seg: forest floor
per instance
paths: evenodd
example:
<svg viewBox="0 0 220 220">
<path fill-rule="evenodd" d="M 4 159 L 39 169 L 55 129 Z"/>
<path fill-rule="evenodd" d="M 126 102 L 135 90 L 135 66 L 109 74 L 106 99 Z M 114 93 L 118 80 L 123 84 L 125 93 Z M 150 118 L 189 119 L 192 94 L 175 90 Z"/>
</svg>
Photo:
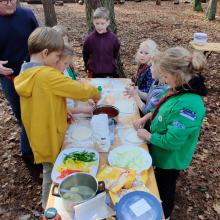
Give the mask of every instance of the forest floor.
<svg viewBox="0 0 220 220">
<path fill-rule="evenodd" d="M 220 54 L 213 53 L 208 60 L 208 66 L 204 73 L 209 91 L 208 97 L 204 98 L 207 111 L 207 115 L 203 125 L 197 149 L 190 167 L 181 174 L 177 184 L 176 201 L 175 209 L 172 218 L 176 220 L 209 220 L 220 219 L 220 106 L 220 67 L 219 62 L 220 58 Z M 145 1 L 138 3 L 129 1 L 122 5 L 116 5 L 115 10 L 118 29 L 118 35 L 121 41 L 121 56 L 124 66 L 125 73 L 128 77 L 135 73 L 136 67 L 134 60 L 134 56 L 140 42 L 147 38 L 151 38 L 157 42 L 162 50 L 172 46 L 182 46 L 190 48 L 189 43 L 192 39 L 193 32 L 203 32 L 208 33 L 209 42 L 220 42 L 220 13 L 217 11 L 217 20 L 210 22 L 206 20 L 203 13 L 197 13 L 192 10 L 192 5 L 182 3 L 174 6 L 173 2 L 163 1 L 161 6 L 156 6 L 154 1 Z M 41 179 L 32 177 L 29 171 L 21 159 L 19 149 L 19 129 L 8 105 L 0 92 L 0 175 L 0 219 L 16 219 L 26 220 L 38 219 L 41 212 L 40 196 L 41 198 Z M 74 4 L 66 4 L 63 6 L 56 6 L 56 11 L 58 19 L 58 23 L 68 27 L 71 42 L 76 52 L 74 60 L 76 65 L 76 69 L 83 75 L 83 63 L 81 53 L 83 40 L 86 34 L 85 6 Z M 42 5 L 32 5 L 22 4 L 25 6 L 33 9 L 40 23 L 43 24 L 43 10 Z M 204 9 L 208 4 L 203 4 Z"/>
</svg>

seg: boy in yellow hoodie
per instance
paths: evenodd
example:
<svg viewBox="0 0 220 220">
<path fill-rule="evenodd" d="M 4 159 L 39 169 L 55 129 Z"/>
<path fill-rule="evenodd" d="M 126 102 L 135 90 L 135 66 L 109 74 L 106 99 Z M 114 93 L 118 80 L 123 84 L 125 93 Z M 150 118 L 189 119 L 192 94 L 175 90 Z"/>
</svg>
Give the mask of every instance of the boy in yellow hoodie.
<svg viewBox="0 0 220 220">
<path fill-rule="evenodd" d="M 66 98 L 71 98 L 77 100 L 87 100 L 91 98 L 97 101 L 100 97 L 100 94 L 96 88 L 89 84 L 71 80 L 63 75 L 60 71 L 54 68 L 59 60 L 63 49 L 64 43 L 61 35 L 51 28 L 47 27 L 39 27 L 30 36 L 28 40 L 28 47 L 31 58 L 29 63 L 24 63 L 22 67 L 21 74 L 15 78 L 14 82 L 16 90 L 20 97 L 21 113 L 22 120 L 34 155 L 35 164 L 43 163 L 43 169 L 42 202 L 42 207 L 45 208 L 48 197 L 50 187 L 52 182 L 50 177 L 53 165 L 61 149 L 67 127 L 67 117 Z"/>
</svg>

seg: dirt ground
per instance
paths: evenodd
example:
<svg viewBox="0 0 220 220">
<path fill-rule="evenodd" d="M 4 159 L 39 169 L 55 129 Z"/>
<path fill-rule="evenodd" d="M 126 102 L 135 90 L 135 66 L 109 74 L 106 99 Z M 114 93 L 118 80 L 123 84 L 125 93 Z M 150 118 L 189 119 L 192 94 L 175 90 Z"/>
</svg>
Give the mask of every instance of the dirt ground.
<svg viewBox="0 0 220 220">
<path fill-rule="evenodd" d="M 190 168 L 182 172 L 177 185 L 176 204 L 172 219 L 179 220 L 193 220 L 197 219 L 206 220 L 220 219 L 220 125 L 220 90 L 219 86 L 220 82 L 220 54 L 213 53 L 208 61 L 208 66 L 204 74 L 207 80 L 207 85 L 209 89 L 209 95 L 204 99 L 207 109 L 207 116 L 204 123 L 196 152 Z M 122 5 L 116 5 L 115 9 L 118 28 L 118 34 L 121 41 L 121 54 L 125 72 L 128 77 L 135 73 L 136 67 L 134 60 L 134 56 L 140 42 L 147 38 L 151 38 L 159 44 L 161 49 L 165 49 L 172 46 L 184 46 L 190 49 L 189 42 L 192 38 L 192 34 L 196 32 L 203 32 L 208 33 L 209 41 L 220 42 L 220 13 L 217 11 L 217 19 L 212 22 L 208 22 L 204 17 L 204 13 L 199 13 L 193 12 L 191 4 L 185 4 L 175 5 L 171 2 L 166 1 L 162 2 L 162 6 L 156 6 L 155 2 L 145 1 L 138 3 L 129 1 Z M 40 200 L 41 190 L 41 179 L 31 176 L 29 171 L 21 159 L 19 149 L 19 129 L 9 107 L 3 97 L 2 92 L 0 92 L 0 160 L 1 164 L 0 169 L 0 219 L 30 219 L 28 220 L 39 219 L 41 212 Z M 68 27 L 71 42 L 76 52 L 74 60 L 76 65 L 76 69 L 83 75 L 83 65 L 81 53 L 82 45 L 86 32 L 85 7 L 77 4 L 66 4 L 63 6 L 56 6 L 56 10 L 58 18 L 58 23 Z M 43 24 L 43 10 L 41 5 L 32 5 L 22 4 L 33 9 L 40 23 Z M 206 8 L 206 3 L 202 5 Z"/>
</svg>

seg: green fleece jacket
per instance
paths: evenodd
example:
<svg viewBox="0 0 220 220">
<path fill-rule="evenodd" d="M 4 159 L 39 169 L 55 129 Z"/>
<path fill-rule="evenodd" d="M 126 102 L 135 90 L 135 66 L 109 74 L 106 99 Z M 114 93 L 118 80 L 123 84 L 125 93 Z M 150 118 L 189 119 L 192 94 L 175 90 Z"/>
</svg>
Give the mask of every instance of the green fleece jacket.
<svg viewBox="0 0 220 220">
<path fill-rule="evenodd" d="M 202 99 L 200 95 L 189 93 L 184 93 L 169 98 L 168 100 L 161 105 L 158 112 L 156 116 L 153 120 L 151 124 L 150 130 L 152 135 L 149 142 L 153 145 L 150 148 L 150 152 L 153 159 L 153 164 L 158 167 L 164 169 L 174 169 L 181 170 L 186 168 L 190 165 L 197 143 L 199 135 L 203 120 L 205 116 L 205 109 L 204 104 Z"/>
</svg>

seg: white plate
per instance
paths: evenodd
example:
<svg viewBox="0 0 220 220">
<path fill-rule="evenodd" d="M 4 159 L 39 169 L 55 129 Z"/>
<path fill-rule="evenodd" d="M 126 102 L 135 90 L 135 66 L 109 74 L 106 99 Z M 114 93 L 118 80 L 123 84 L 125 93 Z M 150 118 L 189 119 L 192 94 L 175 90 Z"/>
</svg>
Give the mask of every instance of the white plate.
<svg viewBox="0 0 220 220">
<path fill-rule="evenodd" d="M 111 166 L 115 166 L 124 168 L 128 168 L 136 170 L 138 172 L 140 172 L 151 167 L 152 163 L 152 159 L 150 155 L 147 151 L 140 147 L 133 145 L 129 145 L 125 144 L 116 148 L 111 151 L 110 152 L 108 156 L 108 161 Z"/>
<path fill-rule="evenodd" d="M 92 129 L 90 127 L 83 125 L 72 125 L 70 129 L 69 130 L 70 137 L 74 140 L 79 141 L 84 141 L 89 139 L 90 137 L 91 139 L 92 133 Z"/>
<path fill-rule="evenodd" d="M 83 148 L 69 148 L 62 151 L 61 151 L 56 160 L 54 164 L 54 166 L 51 175 L 52 180 L 56 183 L 60 183 L 61 182 L 63 178 L 62 179 L 58 178 L 60 179 L 56 178 L 60 175 L 60 172 L 57 171 L 57 167 L 62 163 L 66 155 L 76 151 L 81 152 L 85 151 L 90 152 L 94 152 L 96 156 L 96 160 L 92 166 L 88 166 L 91 171 L 89 173 L 95 177 L 97 173 L 99 164 L 99 154 L 96 150 Z M 78 168 L 73 166 L 71 169 L 76 169 Z M 86 162 L 85 163 L 86 165 Z"/>
<path fill-rule="evenodd" d="M 125 130 L 124 137 L 125 141 L 126 141 L 133 144 L 141 144 L 145 143 L 144 140 L 140 139 L 137 135 L 137 131 L 135 129 L 131 129 L 126 131 Z"/>
</svg>

